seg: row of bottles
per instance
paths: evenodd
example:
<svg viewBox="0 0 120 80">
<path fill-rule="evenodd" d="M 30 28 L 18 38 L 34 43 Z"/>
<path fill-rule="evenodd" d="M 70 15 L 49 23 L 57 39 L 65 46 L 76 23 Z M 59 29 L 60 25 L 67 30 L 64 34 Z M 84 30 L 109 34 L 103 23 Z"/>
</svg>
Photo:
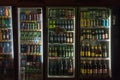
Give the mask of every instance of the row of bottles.
<svg viewBox="0 0 120 80">
<path fill-rule="evenodd" d="M 26 31 L 22 31 L 21 34 L 21 40 L 32 40 L 36 41 L 41 40 L 41 32 L 35 31 L 29 31 L 31 32 Z"/>
<path fill-rule="evenodd" d="M 93 58 L 97 57 L 104 58 L 109 57 L 108 51 L 109 53 L 108 49 L 108 46 L 105 44 L 101 44 L 101 43 L 94 45 L 92 45 L 88 43 L 82 43 L 80 52 L 80 56 L 83 57 L 95 57 Z"/>
<path fill-rule="evenodd" d="M 0 7 L 0 16 L 10 16 L 10 8 L 8 7 Z"/>
<path fill-rule="evenodd" d="M 11 45 L 12 47 L 11 42 L 1 42 L 0 45 L 0 54 L 3 53 L 7 53 L 5 54 L 9 53 L 13 52 L 12 51 Z"/>
<path fill-rule="evenodd" d="M 69 75 L 73 75 L 74 69 L 73 64 L 73 60 L 71 59 L 56 59 L 58 60 L 54 59 L 50 59 L 52 60 L 49 60 L 49 75 L 57 76 L 61 75 L 59 76 L 65 75 L 63 76 Z"/>
<path fill-rule="evenodd" d="M 11 40 L 11 30 L 9 29 L 5 29 L 7 30 L 0 30 L 0 41 L 5 40 Z"/>
<path fill-rule="evenodd" d="M 81 66 L 80 71 L 83 77 L 85 76 L 92 77 L 107 77 L 109 73 L 109 66 L 108 68 L 109 62 L 106 60 L 82 60 L 81 63 L 80 68 Z"/>
<path fill-rule="evenodd" d="M 65 33 L 56 34 L 53 32 L 49 32 L 49 42 L 52 43 L 73 43 L 73 32 L 69 32 Z"/>
<path fill-rule="evenodd" d="M 63 8 L 59 9 L 51 9 L 53 8 L 49 9 L 48 16 L 54 18 L 59 18 L 57 17 L 64 18 L 73 18 L 74 16 L 75 11 L 72 9 L 61 9 Z"/>
<path fill-rule="evenodd" d="M 110 23 L 109 19 L 80 19 L 80 26 L 84 28 L 85 27 L 89 27 L 102 28 L 108 28 L 110 26 L 109 21 Z"/>
<path fill-rule="evenodd" d="M 36 72 L 40 71 L 41 67 L 41 56 L 37 55 L 25 55 L 21 57 L 21 67 L 25 68 L 24 69 L 24 71 L 30 72 L 34 72 L 38 71 Z"/>
<path fill-rule="evenodd" d="M 108 18 L 110 16 L 110 12 L 109 9 L 99 9 L 95 8 L 97 9 L 93 8 L 95 9 L 89 8 L 83 8 L 79 10 L 81 11 L 80 12 L 81 18 L 89 18 L 87 19 L 92 18 Z"/>
<path fill-rule="evenodd" d="M 23 20 L 28 21 L 41 21 L 41 9 L 36 9 L 38 10 L 34 9 L 30 9 L 32 10 L 26 9 L 24 9 L 24 10 L 20 12 L 20 20 L 23 21 L 21 20 L 25 21 Z"/>
<path fill-rule="evenodd" d="M 21 22 L 20 27 L 21 25 L 20 29 L 25 30 L 40 30 L 41 29 L 41 25 L 40 22 Z"/>
<path fill-rule="evenodd" d="M 21 76 L 21 80 L 43 80 L 39 78 L 42 78 L 40 77 L 42 76 L 34 73 L 35 74 L 28 74 L 22 73 Z"/>
<path fill-rule="evenodd" d="M 36 54 L 39 54 L 41 51 L 41 45 L 30 45 L 22 44 L 21 47 L 21 53 Z"/>
<path fill-rule="evenodd" d="M 105 9 L 97 9 L 91 10 L 87 9 L 89 10 L 84 10 L 82 11 L 81 9 L 80 16 L 80 26 L 83 27 L 109 27 L 110 26 L 110 22 L 109 17 L 110 13 L 109 10 Z"/>
<path fill-rule="evenodd" d="M 49 46 L 49 57 L 73 57 L 73 46 L 71 45 L 53 45 Z"/>
<path fill-rule="evenodd" d="M 7 57 L 3 58 L 5 59 L 0 60 L 0 74 L 6 74 L 12 72 L 11 66 L 12 68 L 13 65 L 11 59 L 10 59 Z"/>
<path fill-rule="evenodd" d="M 82 29 L 81 34 L 81 38 L 80 36 L 81 40 L 85 40 L 85 39 L 89 40 L 93 39 L 91 40 L 102 40 L 109 39 L 109 33 L 108 29 Z"/>
<path fill-rule="evenodd" d="M 70 31 L 74 30 L 74 20 L 72 19 L 49 19 L 49 23 L 48 21 L 49 25 L 49 28 L 53 28 L 58 27 L 65 29 L 66 31 Z"/>
<path fill-rule="evenodd" d="M 0 28 L 9 28 L 10 26 L 10 18 L 0 17 Z"/>
</svg>

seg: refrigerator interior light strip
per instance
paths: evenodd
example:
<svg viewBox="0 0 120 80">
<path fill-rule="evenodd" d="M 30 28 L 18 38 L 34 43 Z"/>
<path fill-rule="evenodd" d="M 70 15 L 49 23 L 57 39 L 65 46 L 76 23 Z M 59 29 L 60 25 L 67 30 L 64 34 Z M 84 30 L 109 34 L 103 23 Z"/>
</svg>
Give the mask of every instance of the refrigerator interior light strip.
<svg viewBox="0 0 120 80">
<path fill-rule="evenodd" d="M 12 49 L 12 53 L 11 54 L 13 60 L 14 56 L 14 48 L 13 41 L 14 43 L 13 36 L 13 30 L 12 19 L 12 7 L 10 6 L 8 6 L 11 12 L 10 13 L 10 20 L 11 18 L 10 22 L 10 26 L 11 28 L 10 29 L 12 30 L 11 33 L 11 39 L 12 45 L 11 43 L 12 47 L 11 45 Z"/>
<path fill-rule="evenodd" d="M 19 48 L 18 52 L 19 50 L 18 55 L 18 73 L 19 77 L 18 75 L 18 80 L 21 80 L 21 78 L 19 74 L 21 74 L 21 67 L 20 69 L 21 64 L 20 63 L 21 57 L 19 56 L 21 52 L 20 49 L 21 48 L 20 45 L 20 30 L 19 32 L 20 28 L 20 19 L 19 21 L 20 17 L 20 10 L 22 9 L 18 8 L 18 33 L 19 31 L 18 36 L 18 50 Z"/>
<path fill-rule="evenodd" d="M 110 57 L 109 66 L 110 72 L 109 73 L 110 77 L 112 77 L 112 73 L 111 64 L 111 9 L 109 9 L 109 14 L 110 12 L 109 18 L 110 22 L 109 20 L 110 27 L 109 25 L 109 39 L 110 37 L 109 46 L 109 59 Z"/>
</svg>

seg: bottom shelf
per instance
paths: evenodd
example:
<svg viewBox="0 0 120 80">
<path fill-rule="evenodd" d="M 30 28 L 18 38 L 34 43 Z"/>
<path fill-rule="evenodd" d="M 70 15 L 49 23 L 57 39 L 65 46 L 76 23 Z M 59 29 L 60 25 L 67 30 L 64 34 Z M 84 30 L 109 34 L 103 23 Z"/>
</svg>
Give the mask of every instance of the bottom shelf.
<svg viewBox="0 0 120 80">
<path fill-rule="evenodd" d="M 38 73 L 21 73 L 21 79 L 19 80 L 42 80 L 43 75 Z"/>
<path fill-rule="evenodd" d="M 102 75 L 100 76 L 101 75 L 97 76 L 93 75 L 95 76 L 92 75 L 92 76 L 85 75 L 83 76 L 83 75 L 78 77 L 80 78 L 77 80 L 111 80 L 111 77 L 108 75 Z"/>
</svg>

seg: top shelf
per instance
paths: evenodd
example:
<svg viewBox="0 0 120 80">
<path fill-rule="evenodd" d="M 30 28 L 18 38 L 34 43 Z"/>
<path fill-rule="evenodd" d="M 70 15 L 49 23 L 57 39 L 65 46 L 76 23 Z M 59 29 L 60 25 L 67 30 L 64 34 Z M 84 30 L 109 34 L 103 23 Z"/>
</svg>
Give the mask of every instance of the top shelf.
<svg viewBox="0 0 120 80">
<path fill-rule="evenodd" d="M 34 20 L 20 20 L 20 22 L 35 22 L 33 23 L 37 22 L 41 22 L 40 21 Z"/>
<path fill-rule="evenodd" d="M 53 19 L 75 19 L 75 16 L 71 17 L 61 17 L 57 16 L 53 17 L 48 16 L 48 18 Z"/>
<path fill-rule="evenodd" d="M 109 26 L 96 26 L 94 27 L 90 26 L 92 27 L 81 26 L 81 29 L 109 29 L 111 27 Z"/>
</svg>

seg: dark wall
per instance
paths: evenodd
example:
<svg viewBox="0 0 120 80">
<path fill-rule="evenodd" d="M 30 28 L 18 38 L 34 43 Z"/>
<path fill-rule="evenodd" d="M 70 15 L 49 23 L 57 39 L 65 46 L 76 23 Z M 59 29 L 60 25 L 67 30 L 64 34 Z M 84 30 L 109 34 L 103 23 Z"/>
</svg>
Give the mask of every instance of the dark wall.
<svg viewBox="0 0 120 80">
<path fill-rule="evenodd" d="M 114 16 L 115 14 L 116 18 L 116 24 L 112 26 L 111 31 L 112 29 L 112 36 L 111 34 L 112 38 L 111 40 L 112 40 L 111 48 L 112 46 L 112 70 L 113 80 L 120 80 L 120 7 L 114 7 L 112 12 Z"/>
</svg>

